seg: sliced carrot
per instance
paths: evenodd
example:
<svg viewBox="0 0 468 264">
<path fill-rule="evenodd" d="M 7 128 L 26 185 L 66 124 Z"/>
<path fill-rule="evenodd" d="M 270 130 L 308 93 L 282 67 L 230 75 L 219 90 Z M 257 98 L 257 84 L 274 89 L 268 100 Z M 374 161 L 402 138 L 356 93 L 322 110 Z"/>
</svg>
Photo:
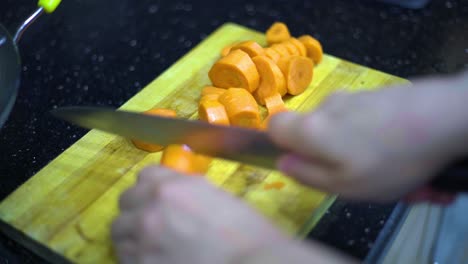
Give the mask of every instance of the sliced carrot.
<svg viewBox="0 0 468 264">
<path fill-rule="evenodd" d="M 270 47 L 278 53 L 279 53 L 281 57 L 285 57 L 290 56 L 288 49 L 284 46 L 279 44 L 275 44 Z"/>
<path fill-rule="evenodd" d="M 319 41 L 316 40 L 316 39 L 309 35 L 304 35 L 300 37 L 299 36 L 298 40 L 303 43 L 306 48 L 307 52 L 307 56 L 313 60 L 315 64 L 319 64 L 321 61 L 323 56 L 323 52 L 322 47 Z"/>
<path fill-rule="evenodd" d="M 223 57 L 227 56 L 230 52 L 233 46 L 237 45 L 235 44 L 231 44 L 226 46 L 221 50 L 221 56 Z"/>
<path fill-rule="evenodd" d="M 254 128 L 258 128 L 260 125 L 260 114 L 258 106 L 254 98 L 251 93 L 244 89 L 240 88 L 229 88 L 226 92 L 219 97 L 219 102 L 223 104 L 225 108 L 228 115 L 229 119 L 231 125 Z"/>
<path fill-rule="evenodd" d="M 301 55 L 299 51 L 295 45 L 288 41 L 284 42 L 280 44 L 278 44 L 284 46 L 287 50 L 290 56 L 291 55 Z"/>
<path fill-rule="evenodd" d="M 264 55 L 264 51 L 263 47 L 256 42 L 254 41 L 245 41 L 236 45 L 231 49 L 232 51 L 238 49 L 239 49 L 245 52 L 252 58 L 256 56 L 259 56 Z"/>
<path fill-rule="evenodd" d="M 157 152 L 165 148 L 163 146 L 151 143 L 144 142 L 139 140 L 131 140 L 131 141 L 134 145 L 136 147 L 139 149 L 150 152 Z M 175 111 L 170 109 L 158 108 L 154 108 L 144 112 L 143 114 L 160 116 L 169 117 L 176 117 L 177 115 Z"/>
<path fill-rule="evenodd" d="M 243 51 L 239 50 L 234 50 L 227 55 L 216 62 L 210 70 L 208 74 L 210 79 L 214 85 L 214 86 L 222 88 L 236 87 L 243 88 L 252 93 L 258 87 L 259 81 L 259 75 L 255 65 L 249 55 Z"/>
<path fill-rule="evenodd" d="M 275 95 L 265 99 L 266 103 L 266 107 L 268 111 L 268 116 L 264 119 L 262 123 L 261 128 L 265 130 L 267 129 L 270 121 L 273 116 L 279 113 L 288 111 L 288 110 L 285 106 L 281 96 L 278 94 L 276 95 Z"/>
<path fill-rule="evenodd" d="M 284 23 L 280 22 L 276 22 L 272 24 L 272 25 L 266 32 L 266 36 L 268 45 L 270 45 L 288 40 L 291 36 L 288 28 Z"/>
<path fill-rule="evenodd" d="M 203 95 L 199 101 L 199 105 L 206 101 L 218 101 L 220 94 L 218 94 L 212 93 L 214 94 L 209 94 Z"/>
<path fill-rule="evenodd" d="M 303 56 L 307 56 L 307 51 L 303 43 L 296 38 L 292 38 L 287 41 L 289 42 L 295 46 L 299 52 L 299 55 Z"/>
<path fill-rule="evenodd" d="M 262 105 L 265 105 L 265 98 L 277 94 L 281 94 L 283 95 L 287 93 L 286 86 L 286 82 L 283 74 L 279 67 L 272 60 L 265 56 L 258 56 L 253 58 L 253 62 L 254 62 L 260 75 L 260 83 L 258 88 L 253 94 L 257 102 Z"/>
<path fill-rule="evenodd" d="M 293 95 L 297 95 L 303 92 L 310 84 L 312 80 L 313 76 L 313 70 L 314 62 L 310 58 L 301 56 L 291 56 L 289 57 L 284 57 L 279 60 L 277 64 L 285 76 L 287 89 L 289 94 Z"/>
<path fill-rule="evenodd" d="M 203 96 L 210 94 L 217 94 L 219 95 L 225 92 L 227 90 L 223 88 L 220 88 L 212 86 L 206 86 L 202 89 L 201 94 Z"/>
<path fill-rule="evenodd" d="M 275 62 L 276 63 L 279 59 L 281 56 L 278 52 L 271 48 L 265 48 L 264 51 L 265 51 L 265 55 Z"/>
<path fill-rule="evenodd" d="M 277 182 L 267 183 L 265 184 L 264 187 L 265 190 L 275 189 L 280 190 L 285 187 L 285 183 L 280 181 L 275 181 Z"/>
<path fill-rule="evenodd" d="M 265 99 L 265 104 L 269 115 L 273 115 L 277 113 L 282 112 L 288 111 L 288 110 L 285 105 L 283 99 L 282 101 L 282 96 L 278 93 L 275 94 L 266 98 Z"/>
<path fill-rule="evenodd" d="M 229 125 L 229 119 L 225 108 L 221 103 L 216 100 L 217 101 L 209 101 L 205 100 L 205 101 L 200 102 L 198 110 L 199 118 L 200 120 L 205 121 L 211 124 L 224 125 Z"/>
<path fill-rule="evenodd" d="M 207 170 L 211 161 L 211 158 L 206 156 L 195 153 L 186 145 L 178 145 L 174 144 L 166 147 L 162 154 L 160 164 L 164 166 L 179 172 L 191 175 L 204 174 Z"/>
</svg>

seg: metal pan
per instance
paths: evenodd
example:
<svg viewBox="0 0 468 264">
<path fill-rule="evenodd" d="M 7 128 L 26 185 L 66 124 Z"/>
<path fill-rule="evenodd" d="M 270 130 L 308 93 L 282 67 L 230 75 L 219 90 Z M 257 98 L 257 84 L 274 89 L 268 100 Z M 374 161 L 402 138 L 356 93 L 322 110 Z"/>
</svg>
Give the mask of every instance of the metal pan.
<svg viewBox="0 0 468 264">
<path fill-rule="evenodd" d="M 27 19 L 24 22 L 18 29 L 15 35 L 12 37 L 5 27 L 0 24 L 0 128 L 2 127 L 11 111 L 14 104 L 19 86 L 20 80 L 21 60 L 17 44 L 25 30 L 39 17 L 44 13 L 52 13 L 57 8 L 61 1 L 62 0 L 39 0 L 38 9 Z"/>
</svg>

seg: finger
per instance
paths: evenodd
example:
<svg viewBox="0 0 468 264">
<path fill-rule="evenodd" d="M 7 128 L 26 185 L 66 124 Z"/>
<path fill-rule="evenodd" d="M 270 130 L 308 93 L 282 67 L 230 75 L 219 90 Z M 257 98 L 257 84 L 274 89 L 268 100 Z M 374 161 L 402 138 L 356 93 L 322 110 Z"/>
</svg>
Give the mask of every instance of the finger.
<svg viewBox="0 0 468 264">
<path fill-rule="evenodd" d="M 294 178 L 300 182 L 309 186 L 317 188 L 324 191 L 328 191 L 333 190 L 333 179 L 330 171 L 328 168 L 304 159 L 294 154 L 289 154 L 280 158 L 278 162 L 278 168 L 285 174 L 289 176 Z"/>
<path fill-rule="evenodd" d="M 115 220 L 113 222 L 111 226 L 111 237 L 114 243 L 118 244 L 124 242 L 128 240 L 132 241 L 136 244 L 135 242 L 136 224 L 138 220 L 138 213 L 123 213 Z"/>
<path fill-rule="evenodd" d="M 178 173 L 161 167 L 151 166 L 144 169 L 139 173 L 137 183 L 135 186 L 129 189 L 121 195 L 120 200 L 120 207 L 122 211 L 129 210 L 136 210 L 140 208 L 145 205 L 148 200 L 151 199 L 157 195 L 157 190 L 162 183 L 175 179 L 179 177 Z"/>
<path fill-rule="evenodd" d="M 331 159 L 327 153 L 327 142 L 326 121 L 322 115 L 312 113 L 314 114 L 300 115 L 295 113 L 287 112 L 276 115 L 272 118 L 268 132 L 273 141 L 280 146 L 308 159 L 318 162 L 331 163 Z"/>
<path fill-rule="evenodd" d="M 139 173 L 138 178 L 138 184 L 146 184 L 159 185 L 169 180 L 173 180 L 182 176 L 178 173 L 174 171 L 164 167 L 160 166 L 150 166 L 145 168 Z"/>
<path fill-rule="evenodd" d="M 119 263 L 126 264 L 137 263 L 136 261 L 137 259 L 138 247 L 136 243 L 132 241 L 128 240 L 120 242 L 114 245 L 115 251 L 115 253 L 119 261 Z"/>
</svg>

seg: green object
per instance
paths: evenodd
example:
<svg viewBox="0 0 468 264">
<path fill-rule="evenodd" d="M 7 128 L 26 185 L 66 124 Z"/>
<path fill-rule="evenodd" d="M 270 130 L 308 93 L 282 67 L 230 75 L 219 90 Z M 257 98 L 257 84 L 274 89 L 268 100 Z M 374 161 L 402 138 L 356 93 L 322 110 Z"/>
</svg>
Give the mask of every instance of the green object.
<svg viewBox="0 0 468 264">
<path fill-rule="evenodd" d="M 38 6 L 43 8 L 46 13 L 50 13 L 54 12 L 56 8 L 57 8 L 61 1 L 62 0 L 39 0 L 38 5 Z"/>
</svg>

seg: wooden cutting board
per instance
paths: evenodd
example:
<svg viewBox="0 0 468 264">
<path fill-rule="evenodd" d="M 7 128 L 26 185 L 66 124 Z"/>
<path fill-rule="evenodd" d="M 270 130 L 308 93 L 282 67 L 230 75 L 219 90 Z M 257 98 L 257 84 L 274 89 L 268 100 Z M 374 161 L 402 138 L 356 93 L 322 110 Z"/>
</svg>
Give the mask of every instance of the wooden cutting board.
<svg viewBox="0 0 468 264">
<path fill-rule="evenodd" d="M 41 170 L 0 204 L 0 228 L 11 237 L 19 241 L 40 255 L 54 262 L 72 261 L 82 263 L 111 263 L 115 262 L 109 234 L 110 223 L 118 213 L 118 196 L 134 183 L 136 173 L 145 166 L 159 163 L 160 153 L 149 154 L 136 148 L 126 139 L 98 131 L 92 130 Z M 304 235 L 312 228 L 333 201 L 335 197 L 299 185 L 279 173 L 221 160 L 214 160 L 206 177 L 214 184 L 242 198 L 283 229 L 292 234 Z M 219 57 L 219 52 L 225 45 L 244 40 L 255 40 L 264 46 L 266 42 L 263 34 L 234 24 L 225 24 L 216 31 L 121 107 L 126 110 L 143 111 L 156 106 L 176 110 L 180 117 L 197 119 L 197 101 L 203 86 L 210 83 L 207 74 L 211 66 Z M 326 54 L 322 63 L 315 68 L 313 82 L 303 94 L 285 100 L 287 107 L 299 111 L 311 110 L 319 104 L 326 95 L 339 89 L 353 90 L 372 89 L 383 86 L 407 82 L 400 78 L 348 62 Z M 285 187 L 279 190 L 265 188 L 265 184 L 277 181 L 286 182 Z"/>
</svg>

